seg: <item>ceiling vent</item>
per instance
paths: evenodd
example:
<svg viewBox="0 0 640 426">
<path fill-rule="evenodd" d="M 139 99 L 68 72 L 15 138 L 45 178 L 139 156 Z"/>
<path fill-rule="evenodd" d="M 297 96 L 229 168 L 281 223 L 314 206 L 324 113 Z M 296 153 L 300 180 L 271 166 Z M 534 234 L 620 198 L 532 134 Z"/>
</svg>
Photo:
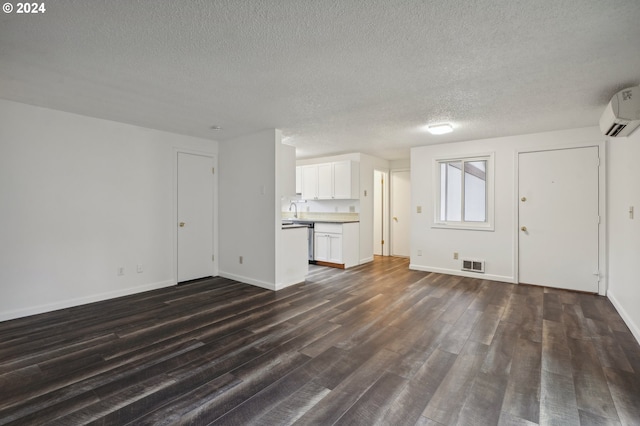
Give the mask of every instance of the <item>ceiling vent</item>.
<svg viewBox="0 0 640 426">
<path fill-rule="evenodd" d="M 462 270 L 465 271 L 484 273 L 485 271 L 485 263 L 483 260 L 463 259 L 462 262 Z"/>
<path fill-rule="evenodd" d="M 619 91 L 613 96 L 602 115 L 599 122 L 600 128 L 604 135 L 612 137 L 621 137 L 630 135 L 640 124 L 640 86 L 636 86 Z"/>
</svg>

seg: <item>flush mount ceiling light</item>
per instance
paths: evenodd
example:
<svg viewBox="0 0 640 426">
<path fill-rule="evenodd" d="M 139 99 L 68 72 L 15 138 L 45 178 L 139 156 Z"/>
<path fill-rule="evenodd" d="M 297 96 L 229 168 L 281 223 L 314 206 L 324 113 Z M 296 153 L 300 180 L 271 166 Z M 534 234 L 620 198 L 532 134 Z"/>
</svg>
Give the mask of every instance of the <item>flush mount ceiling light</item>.
<svg viewBox="0 0 640 426">
<path fill-rule="evenodd" d="M 212 125 L 210 128 L 210 129 L 215 131 L 222 130 L 222 127 L 217 125 Z"/>
<path fill-rule="evenodd" d="M 431 134 L 435 135 L 439 135 L 449 133 L 453 131 L 453 127 L 448 123 L 443 123 L 441 124 L 427 125 L 427 129 Z"/>
</svg>

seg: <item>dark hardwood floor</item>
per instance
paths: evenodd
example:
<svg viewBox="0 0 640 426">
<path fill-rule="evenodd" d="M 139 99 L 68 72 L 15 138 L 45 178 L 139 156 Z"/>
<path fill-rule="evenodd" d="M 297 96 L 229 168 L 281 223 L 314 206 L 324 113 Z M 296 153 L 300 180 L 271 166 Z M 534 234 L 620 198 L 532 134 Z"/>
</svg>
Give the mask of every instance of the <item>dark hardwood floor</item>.
<svg viewBox="0 0 640 426">
<path fill-rule="evenodd" d="M 640 424 L 640 348 L 607 298 L 533 286 L 515 285 L 408 270 L 408 261 L 397 258 L 378 258 L 374 263 L 347 270 L 314 267 L 307 282 L 275 293 L 222 278 L 218 278 L 0 323 L 0 424 L 112 425 L 209 424 L 232 425 L 330 424 L 369 425 L 517 425 Z"/>
</svg>

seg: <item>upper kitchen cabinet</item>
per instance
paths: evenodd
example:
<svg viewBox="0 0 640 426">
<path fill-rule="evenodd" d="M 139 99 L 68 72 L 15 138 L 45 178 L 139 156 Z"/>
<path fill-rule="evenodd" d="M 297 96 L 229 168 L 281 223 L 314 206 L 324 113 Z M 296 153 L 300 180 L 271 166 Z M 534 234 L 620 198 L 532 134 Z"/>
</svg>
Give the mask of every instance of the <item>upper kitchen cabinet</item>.
<svg viewBox="0 0 640 426">
<path fill-rule="evenodd" d="M 334 188 L 333 163 L 327 163 L 325 164 L 318 164 L 317 167 L 318 172 L 317 195 L 317 199 L 334 199 Z"/>
<path fill-rule="evenodd" d="M 302 166 L 301 175 L 302 181 L 301 186 L 303 199 L 314 200 L 349 199 L 358 199 L 359 195 L 359 165 L 356 161 L 347 160 L 338 162 L 317 164 Z"/>
<path fill-rule="evenodd" d="M 333 197 L 336 199 L 359 199 L 359 163 L 352 161 L 342 161 L 333 163 Z"/>
</svg>

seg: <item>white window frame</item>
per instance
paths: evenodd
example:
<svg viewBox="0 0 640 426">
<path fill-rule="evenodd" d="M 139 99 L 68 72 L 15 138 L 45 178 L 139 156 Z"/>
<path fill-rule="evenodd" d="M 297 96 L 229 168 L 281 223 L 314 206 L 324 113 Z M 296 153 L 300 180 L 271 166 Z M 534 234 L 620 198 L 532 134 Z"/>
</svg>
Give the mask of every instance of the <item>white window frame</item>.
<svg viewBox="0 0 640 426">
<path fill-rule="evenodd" d="M 446 156 L 435 158 L 433 166 L 434 198 L 434 206 L 432 228 L 473 230 L 486 231 L 494 231 L 494 174 L 495 170 L 494 153 L 479 154 L 468 156 Z M 472 222 L 464 221 L 464 172 L 462 173 L 461 186 L 461 199 L 462 221 L 440 221 L 441 201 L 441 176 L 440 165 L 444 163 L 454 162 L 458 161 L 469 162 L 474 161 L 486 161 L 486 191 L 485 195 L 486 199 L 486 218 L 485 222 Z"/>
</svg>

